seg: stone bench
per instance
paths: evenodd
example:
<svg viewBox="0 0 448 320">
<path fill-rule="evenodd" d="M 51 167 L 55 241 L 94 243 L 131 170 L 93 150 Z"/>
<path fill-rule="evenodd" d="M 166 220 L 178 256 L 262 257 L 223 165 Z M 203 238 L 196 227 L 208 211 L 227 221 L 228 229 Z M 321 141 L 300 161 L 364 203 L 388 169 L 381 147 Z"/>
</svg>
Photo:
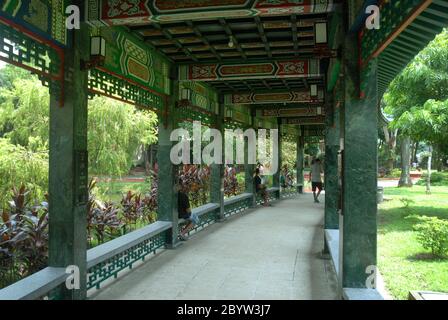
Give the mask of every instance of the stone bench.
<svg viewBox="0 0 448 320">
<path fill-rule="evenodd" d="M 250 198 L 253 197 L 253 194 L 249 193 L 245 193 L 235 196 L 229 198 L 224 200 L 224 206 L 230 205 L 236 203 Z"/>
<path fill-rule="evenodd" d="M 200 217 L 205 214 L 212 212 L 220 208 L 220 205 L 216 203 L 209 203 L 202 206 L 192 209 L 192 213 L 194 213 L 198 215 L 198 217 Z M 185 219 L 179 219 L 178 222 L 179 226 L 180 225 L 187 223 L 187 220 Z"/>
<path fill-rule="evenodd" d="M 87 268 L 89 269 L 98 264 L 104 262 L 113 257 L 141 243 L 146 240 L 151 238 L 171 228 L 172 226 L 172 222 L 166 221 L 157 221 L 149 225 L 102 244 L 87 251 Z"/>
<path fill-rule="evenodd" d="M 266 190 L 268 194 L 268 198 L 270 202 L 271 201 L 274 200 L 278 198 L 277 196 L 273 196 L 273 194 L 281 192 L 279 187 L 270 187 L 272 188 L 267 188 Z M 259 193 L 255 193 L 256 197 L 256 203 L 258 204 L 262 204 L 260 203 L 264 201 Z"/>
<path fill-rule="evenodd" d="M 68 275 L 66 272 L 65 268 L 48 267 L 27 277 L 7 287 L 0 290 L 0 300 L 34 300 L 42 298 L 55 288 L 64 283 Z"/>
</svg>

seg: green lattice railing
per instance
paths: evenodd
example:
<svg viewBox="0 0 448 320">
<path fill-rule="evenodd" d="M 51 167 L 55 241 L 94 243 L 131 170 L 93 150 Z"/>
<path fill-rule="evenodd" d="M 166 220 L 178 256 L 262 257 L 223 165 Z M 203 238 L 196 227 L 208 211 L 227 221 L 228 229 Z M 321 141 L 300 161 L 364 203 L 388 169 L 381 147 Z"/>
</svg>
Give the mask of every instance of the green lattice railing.
<svg viewBox="0 0 448 320">
<path fill-rule="evenodd" d="M 168 221 L 157 221 L 157 222 L 88 250 L 87 255 L 87 289 L 100 289 L 103 283 L 113 280 L 119 276 L 121 272 L 132 269 L 138 263 L 143 261 L 149 256 L 154 254 L 159 250 L 164 249 L 171 234 L 172 223 Z M 21 280 L 6 288 L 0 290 L 0 299 L 58 299 L 53 293 L 58 286 L 63 285 L 67 276 L 65 268 L 53 268 L 49 267 Z M 253 194 L 246 193 L 224 200 L 225 217 L 245 211 L 253 205 Z M 208 204 L 193 210 L 200 210 L 200 222 L 194 231 L 198 231 L 217 221 L 219 206 L 215 204 Z M 270 188 L 270 199 L 278 199 L 278 189 Z"/>
<path fill-rule="evenodd" d="M 118 252 L 118 253 L 98 263 L 94 264 L 88 268 L 87 290 L 94 288 L 99 289 L 101 284 L 105 281 L 111 278 L 117 278 L 120 272 L 126 269 L 132 269 L 134 264 L 140 261 L 144 261 L 148 255 L 155 254 L 157 250 L 165 247 L 168 230 L 164 230 L 130 247 Z M 103 245 L 107 248 L 107 246 L 111 247 L 111 243 L 107 243 Z M 120 242 L 121 239 L 119 238 L 112 241 Z M 97 248 L 96 251 L 101 250 L 101 248 Z"/>
<path fill-rule="evenodd" d="M 253 195 L 251 194 L 246 193 L 246 194 L 239 195 L 228 199 L 227 198 L 224 204 L 224 213 L 225 217 L 226 217 L 242 212 L 247 209 L 253 206 Z M 233 200 L 238 199 L 238 202 Z"/>
<path fill-rule="evenodd" d="M 51 93 L 59 97 L 62 92 L 63 70 L 63 54 L 60 48 L 48 45 L 44 40 L 39 41 L 37 38 L 32 38 L 25 33 L 21 32 L 16 29 L 4 24 L 0 20 L 0 60 L 18 66 L 38 75 L 43 85 L 49 87 Z"/>
<path fill-rule="evenodd" d="M 151 109 L 156 111 L 161 110 L 164 106 L 165 102 L 163 97 L 148 90 L 138 85 L 130 83 L 129 81 L 120 78 L 102 70 L 96 69 L 92 69 L 89 73 L 88 89 L 91 97 L 96 94 L 105 96 L 141 107 Z"/>
<path fill-rule="evenodd" d="M 282 188 L 281 191 L 281 198 L 283 199 L 293 197 L 299 195 L 299 190 L 298 192 L 297 186 L 293 186 L 286 188 Z"/>
</svg>

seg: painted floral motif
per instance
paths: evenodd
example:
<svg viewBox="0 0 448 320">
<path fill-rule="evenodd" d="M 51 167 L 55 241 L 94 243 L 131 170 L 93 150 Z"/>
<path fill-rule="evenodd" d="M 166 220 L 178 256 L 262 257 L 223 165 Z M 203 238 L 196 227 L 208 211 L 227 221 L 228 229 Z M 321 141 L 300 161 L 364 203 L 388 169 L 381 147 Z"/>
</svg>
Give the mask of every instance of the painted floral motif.
<svg viewBox="0 0 448 320">
<path fill-rule="evenodd" d="M 287 75 L 298 74 L 305 74 L 305 61 L 291 61 L 289 62 L 279 63 L 280 69 L 279 74 Z"/>
<path fill-rule="evenodd" d="M 212 79 L 216 78 L 215 67 L 215 65 L 193 65 L 191 68 L 191 78 L 194 79 Z"/>
<path fill-rule="evenodd" d="M 293 4 L 300 5 L 304 4 L 304 0 L 263 0 L 265 1 L 260 1 L 258 4 L 258 6 L 269 6 L 267 5 L 276 6 L 280 5 Z"/>
<path fill-rule="evenodd" d="M 108 3 L 109 10 L 108 11 L 108 16 L 109 18 L 113 18 L 119 16 L 132 16 L 146 13 L 145 11 L 141 9 L 140 4 L 141 0 L 109 0 Z"/>
</svg>

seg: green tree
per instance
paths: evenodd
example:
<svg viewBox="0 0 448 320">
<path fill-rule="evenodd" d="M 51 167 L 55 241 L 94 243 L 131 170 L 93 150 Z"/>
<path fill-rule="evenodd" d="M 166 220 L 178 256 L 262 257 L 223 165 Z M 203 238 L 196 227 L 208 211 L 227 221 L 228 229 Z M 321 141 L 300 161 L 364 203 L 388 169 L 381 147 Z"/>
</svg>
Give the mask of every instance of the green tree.
<svg viewBox="0 0 448 320">
<path fill-rule="evenodd" d="M 5 137 L 9 138 L 12 143 L 26 147 L 30 144 L 30 138 L 40 140 L 44 145 L 48 142 L 49 134 L 49 96 L 48 89 L 42 86 L 38 79 L 33 77 L 29 77 L 26 79 L 18 78 L 14 80 L 11 87 L 0 88 L 0 96 L 3 101 L 0 110 L 0 132 Z"/>
<path fill-rule="evenodd" d="M 133 106 L 103 97 L 96 97 L 89 101 L 88 118 L 88 144 L 90 171 L 95 174 L 102 175 L 122 175 L 131 169 L 136 152 L 155 142 L 157 138 L 157 117 L 152 111 L 138 110 Z M 14 145 L 22 146 L 31 151 L 48 152 L 49 128 L 49 97 L 48 88 L 44 87 L 36 77 L 31 77 L 26 73 L 27 77 L 20 71 L 16 74 L 12 73 L 15 68 L 7 71 L 9 75 L 0 77 L 2 84 L 0 88 L 0 137 L 6 138 Z"/>
<path fill-rule="evenodd" d="M 136 110 L 133 106 L 102 97 L 96 97 L 89 102 L 88 135 L 89 163 L 91 172 L 95 174 L 105 174 L 113 176 L 119 176 L 127 173 L 133 164 L 133 160 L 137 150 L 141 146 L 148 146 L 156 141 L 157 116 L 153 112 Z"/>
<path fill-rule="evenodd" d="M 391 123 L 391 128 L 400 130 L 402 137 L 402 161 L 405 167 L 409 163 L 411 139 L 415 141 L 425 142 L 438 150 L 446 150 L 446 136 L 440 126 L 446 126 L 445 117 L 441 112 L 445 107 L 448 96 L 448 30 L 444 30 L 441 34 L 416 56 L 416 57 L 391 84 L 384 98 L 386 104 L 385 111 L 395 119 Z M 403 171 L 407 173 L 406 167 Z M 432 165 L 429 160 L 429 167 Z"/>
<path fill-rule="evenodd" d="M 0 88 L 9 88 L 9 89 L 13 87 L 13 84 L 16 79 L 25 79 L 30 77 L 30 73 L 26 70 L 19 68 L 9 64 L 7 64 L 2 68 L 0 68 L 1 72 L 0 73 Z M 0 102 L 1 104 L 1 99 Z"/>
</svg>

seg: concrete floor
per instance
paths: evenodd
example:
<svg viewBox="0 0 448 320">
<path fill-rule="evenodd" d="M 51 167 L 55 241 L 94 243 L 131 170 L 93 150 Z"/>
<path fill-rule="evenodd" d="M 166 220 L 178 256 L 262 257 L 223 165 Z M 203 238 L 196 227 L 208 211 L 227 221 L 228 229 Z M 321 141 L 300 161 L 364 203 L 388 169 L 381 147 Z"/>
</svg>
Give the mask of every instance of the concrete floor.
<svg viewBox="0 0 448 320">
<path fill-rule="evenodd" d="M 234 300 L 264 299 L 268 300 L 283 299 L 336 299 L 336 278 L 331 261 L 320 258 L 320 253 L 323 247 L 323 214 L 324 204 L 313 204 L 312 195 L 308 194 L 291 199 L 276 202 L 273 207 L 265 208 L 261 207 L 230 218 L 225 223 L 217 223 L 194 235 L 180 247 L 174 250 L 166 250 L 131 272 L 93 295 L 91 299 L 230 299 Z"/>
</svg>

